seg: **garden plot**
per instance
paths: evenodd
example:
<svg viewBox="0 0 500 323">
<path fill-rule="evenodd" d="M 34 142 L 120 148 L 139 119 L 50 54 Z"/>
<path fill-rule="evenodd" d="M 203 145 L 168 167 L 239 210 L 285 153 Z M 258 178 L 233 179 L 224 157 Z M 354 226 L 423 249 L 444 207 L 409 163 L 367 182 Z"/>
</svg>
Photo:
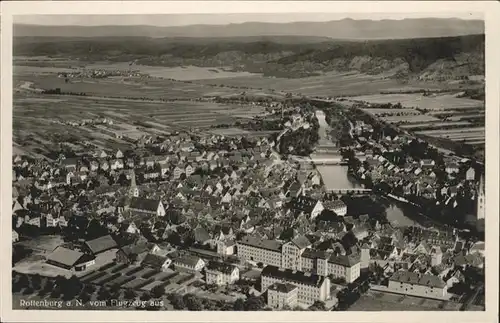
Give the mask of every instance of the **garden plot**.
<svg viewBox="0 0 500 323">
<path fill-rule="evenodd" d="M 158 286 L 166 286 L 167 283 L 166 283 L 162 281 L 154 281 L 140 288 L 142 290 L 150 291 L 154 288 Z"/>
<path fill-rule="evenodd" d="M 148 280 L 140 278 L 137 278 L 121 286 L 124 288 L 137 289 L 138 289 L 145 285 L 146 285 L 150 282 Z"/>
</svg>

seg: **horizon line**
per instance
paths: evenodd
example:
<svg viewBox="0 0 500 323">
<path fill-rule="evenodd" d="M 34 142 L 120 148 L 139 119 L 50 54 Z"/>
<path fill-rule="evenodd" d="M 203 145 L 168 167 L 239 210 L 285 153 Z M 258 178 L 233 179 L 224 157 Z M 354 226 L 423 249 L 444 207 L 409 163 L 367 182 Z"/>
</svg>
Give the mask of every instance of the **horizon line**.
<svg viewBox="0 0 500 323">
<path fill-rule="evenodd" d="M 476 17 L 469 19 L 458 17 L 430 17 L 419 17 L 387 18 L 378 19 L 368 18 L 354 18 L 346 17 L 338 19 L 320 20 L 299 20 L 283 22 L 285 21 L 266 21 L 252 20 L 239 22 L 217 23 L 198 23 L 184 24 L 166 25 L 142 23 L 121 24 L 117 23 L 103 24 L 75 24 L 65 23 L 61 24 L 41 23 L 17 22 L 13 21 L 13 26 L 30 26 L 53 27 L 60 27 L 64 26 L 73 27 L 95 27 L 118 26 L 125 26 L 129 27 L 134 26 L 141 26 L 165 28 L 178 27 L 201 26 L 225 26 L 249 24 L 258 24 L 281 25 L 307 23 L 315 23 L 319 24 L 323 23 L 347 21 L 368 21 L 373 22 L 396 21 L 400 22 L 404 21 L 421 20 L 455 20 L 467 22 L 485 22 L 485 18 Z M 116 15 L 89 15 L 92 16 L 128 16 L 118 14 Z M 163 16 L 163 14 L 152 14 L 151 16 Z"/>
</svg>

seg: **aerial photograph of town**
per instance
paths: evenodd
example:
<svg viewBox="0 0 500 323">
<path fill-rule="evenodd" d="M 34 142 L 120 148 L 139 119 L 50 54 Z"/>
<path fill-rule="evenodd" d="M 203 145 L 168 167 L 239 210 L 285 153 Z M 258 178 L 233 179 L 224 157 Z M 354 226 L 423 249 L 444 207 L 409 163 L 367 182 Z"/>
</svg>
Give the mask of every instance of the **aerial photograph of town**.
<svg viewBox="0 0 500 323">
<path fill-rule="evenodd" d="M 12 241 L 12 308 L 20 310 L 268 311 L 485 311 L 485 104 L 485 28 L 482 16 L 452 17 L 356 16 L 273 15 L 173 15 L 15 16 L 13 28 Z"/>
</svg>

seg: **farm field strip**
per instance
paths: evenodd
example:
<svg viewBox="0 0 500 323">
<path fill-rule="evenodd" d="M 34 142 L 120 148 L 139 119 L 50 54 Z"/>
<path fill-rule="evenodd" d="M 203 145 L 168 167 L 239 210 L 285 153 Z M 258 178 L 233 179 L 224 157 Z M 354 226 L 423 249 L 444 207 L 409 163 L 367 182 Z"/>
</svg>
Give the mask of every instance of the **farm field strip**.
<svg viewBox="0 0 500 323">
<path fill-rule="evenodd" d="M 393 109 L 373 108 L 366 107 L 368 108 L 366 108 L 361 109 L 368 113 L 375 115 L 384 114 L 395 114 L 399 113 L 406 114 L 422 114 L 418 110 L 410 108 L 406 108 L 400 109 L 397 108 Z"/>
<path fill-rule="evenodd" d="M 398 102 L 407 107 L 425 108 L 431 110 L 438 110 L 457 109 L 484 108 L 484 102 L 477 100 L 462 98 L 458 98 L 450 94 L 431 96 L 426 97 L 420 94 L 380 94 L 378 95 L 371 95 L 352 97 L 348 99 L 352 100 L 365 101 L 371 103 L 385 104 L 386 103 L 394 103 Z"/>
<path fill-rule="evenodd" d="M 473 132 L 450 132 L 448 133 L 444 132 L 440 134 L 445 135 L 452 137 L 462 137 L 479 136 L 483 136 L 485 135 L 485 131 L 475 131 Z M 452 130 L 456 130 L 458 129 L 454 129 Z"/>
<path fill-rule="evenodd" d="M 445 130 L 435 130 L 419 131 L 415 133 L 420 133 L 425 135 L 440 134 L 447 133 L 445 134 L 459 133 L 480 132 L 480 131 L 484 133 L 485 129 L 485 127 L 472 127 L 468 128 L 453 129 Z"/>
<path fill-rule="evenodd" d="M 214 80 L 196 80 L 196 84 L 211 84 L 244 88 L 250 88 L 266 90 L 273 90 L 284 92 L 291 92 L 296 91 L 305 95 L 322 96 L 355 95 L 374 93 L 379 93 L 388 89 L 396 90 L 415 89 L 439 89 L 443 87 L 438 84 L 421 84 L 417 82 L 410 85 L 401 83 L 393 79 L 382 79 L 377 76 L 372 76 L 364 74 L 352 73 L 347 74 L 342 72 L 329 72 L 322 75 L 297 79 L 257 76 L 252 76 L 241 78 L 230 78 Z"/>
<path fill-rule="evenodd" d="M 215 129 L 208 131 L 211 133 L 218 135 L 245 135 L 251 133 L 251 132 L 244 129 L 232 128 L 225 128 L 221 129 Z"/>
<path fill-rule="evenodd" d="M 481 140 L 485 139 L 485 136 L 483 135 L 475 135 L 473 136 L 453 137 L 440 136 L 440 138 L 445 138 L 456 141 L 461 141 L 463 140 L 468 141 Z"/>
<path fill-rule="evenodd" d="M 472 138 L 464 137 L 461 138 L 459 137 L 452 138 L 441 136 L 438 138 L 446 139 L 457 142 L 462 142 L 460 141 L 468 142 L 472 141 L 485 140 L 485 138 L 483 137 L 470 137 Z"/>
<path fill-rule="evenodd" d="M 458 121 L 454 122 L 434 122 L 436 123 L 430 122 L 426 123 L 408 124 L 404 124 L 399 126 L 400 128 L 407 129 L 417 128 L 424 127 L 436 127 L 451 126 L 466 125 L 470 125 L 470 123 L 466 121 Z"/>
<path fill-rule="evenodd" d="M 174 114 L 166 115 L 165 114 L 161 115 L 154 114 L 154 117 L 158 119 L 168 120 L 187 119 L 195 119 L 198 117 L 202 118 L 205 117 L 212 117 L 221 116 L 222 114 L 207 112 L 201 113 L 197 113 L 194 111 L 187 111 L 184 113 L 178 113 Z"/>
<path fill-rule="evenodd" d="M 468 114 L 456 116 L 449 117 L 448 120 L 453 121 L 459 121 L 465 118 L 485 118 L 485 114 L 481 113 L 476 113 L 474 114 Z"/>
<path fill-rule="evenodd" d="M 425 115 L 417 115 L 413 116 L 393 116 L 381 117 L 379 118 L 387 122 L 393 123 L 402 122 L 413 123 L 417 123 L 433 121 L 437 121 L 440 120 L 436 118 L 431 116 Z"/>
<path fill-rule="evenodd" d="M 484 140 L 479 140 L 467 141 L 468 144 L 473 145 L 483 145 L 485 144 L 485 140 L 483 139 Z"/>
</svg>

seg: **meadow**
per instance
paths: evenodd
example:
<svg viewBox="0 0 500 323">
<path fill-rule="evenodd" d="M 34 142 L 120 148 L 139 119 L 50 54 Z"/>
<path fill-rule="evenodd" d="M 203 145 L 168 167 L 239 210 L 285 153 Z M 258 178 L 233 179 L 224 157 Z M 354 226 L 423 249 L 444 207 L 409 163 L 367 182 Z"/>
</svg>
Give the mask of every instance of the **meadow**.
<svg viewBox="0 0 500 323">
<path fill-rule="evenodd" d="M 330 97 L 337 96 L 350 96 L 366 94 L 377 94 L 383 91 L 398 91 L 424 89 L 440 89 L 443 85 L 435 84 L 425 84 L 416 82 L 414 83 L 406 84 L 394 79 L 385 78 L 380 76 L 356 73 L 328 72 L 319 76 L 315 76 L 295 79 L 286 78 L 268 77 L 260 75 L 256 75 L 243 77 L 235 77 L 219 79 L 202 79 L 193 81 L 198 84 L 213 84 L 213 85 L 243 88 L 257 88 L 291 93 L 310 96 Z"/>
<path fill-rule="evenodd" d="M 402 106 L 406 108 L 414 108 L 425 109 L 433 111 L 457 111 L 465 109 L 475 109 L 479 110 L 484 109 L 484 102 L 482 101 L 465 98 L 457 98 L 455 94 L 451 93 L 426 96 L 416 93 L 418 94 L 389 94 L 367 95 L 357 96 L 349 98 L 350 100 L 363 101 L 370 103 L 375 103 L 382 104 L 390 102 L 391 103 L 401 103 Z"/>
<path fill-rule="evenodd" d="M 257 74 L 246 72 L 237 72 L 225 70 L 221 68 L 208 67 L 186 66 L 170 67 L 156 66 L 138 65 L 134 64 L 130 67 L 128 62 L 118 63 L 103 62 L 101 63 L 97 63 L 85 64 L 85 68 L 90 69 L 113 69 L 126 70 L 130 68 L 157 78 L 172 79 L 182 81 L 188 81 L 202 79 L 220 79 L 238 77 L 245 77 L 257 75 Z"/>
</svg>

